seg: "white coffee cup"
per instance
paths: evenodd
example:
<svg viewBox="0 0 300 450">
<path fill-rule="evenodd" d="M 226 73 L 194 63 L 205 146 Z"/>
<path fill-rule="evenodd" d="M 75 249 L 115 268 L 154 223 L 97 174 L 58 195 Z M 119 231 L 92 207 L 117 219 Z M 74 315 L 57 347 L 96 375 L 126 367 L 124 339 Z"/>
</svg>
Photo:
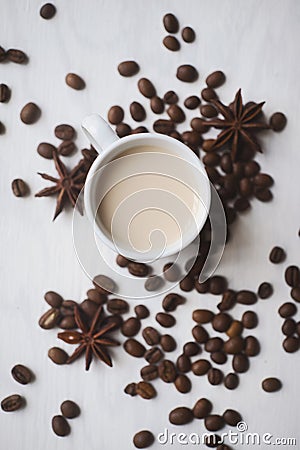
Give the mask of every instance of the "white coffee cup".
<svg viewBox="0 0 300 450">
<path fill-rule="evenodd" d="M 164 257 L 177 254 L 191 243 L 199 234 L 207 218 L 211 199 L 210 183 L 201 160 L 183 143 L 166 135 L 151 133 L 142 133 L 119 138 L 105 120 L 99 114 L 92 114 L 84 119 L 82 123 L 82 130 L 90 142 L 99 153 L 88 174 L 85 186 L 84 195 L 85 211 L 89 220 L 93 224 L 95 233 L 108 247 L 132 260 L 139 261 L 148 261 L 157 259 L 157 255 Z M 199 200 L 199 208 L 189 212 L 189 218 L 193 217 L 194 223 L 183 228 L 181 239 L 166 246 L 159 252 L 152 247 L 144 253 L 139 251 L 131 245 L 119 244 L 96 219 L 99 206 L 99 196 L 103 195 L 103 186 L 107 181 L 107 175 L 105 179 L 104 171 L 110 170 L 109 166 L 115 163 L 116 159 L 131 148 L 146 147 L 154 147 L 167 153 L 152 153 L 136 156 L 144 159 L 138 161 L 146 166 L 142 168 L 142 173 L 155 172 L 160 173 L 162 165 L 166 166 L 169 161 L 164 158 L 170 158 L 172 170 L 178 179 L 184 184 L 189 183 L 189 178 L 194 180 L 191 188 Z M 115 173 L 112 169 L 110 178 L 115 182 L 114 177 Z M 122 158 L 119 159 L 117 164 L 122 164 Z M 179 219 L 184 223 L 184 216 Z M 129 159 L 133 156 L 125 156 Z"/>
</svg>

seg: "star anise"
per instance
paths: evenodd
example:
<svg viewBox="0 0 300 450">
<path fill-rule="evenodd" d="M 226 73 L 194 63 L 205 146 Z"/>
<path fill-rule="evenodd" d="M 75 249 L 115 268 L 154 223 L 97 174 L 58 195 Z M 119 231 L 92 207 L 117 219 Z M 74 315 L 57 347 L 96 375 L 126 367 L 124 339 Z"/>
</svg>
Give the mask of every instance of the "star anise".
<svg viewBox="0 0 300 450">
<path fill-rule="evenodd" d="M 79 307 L 75 307 L 75 320 L 78 327 L 81 331 L 65 331 L 58 334 L 58 338 L 69 344 L 78 344 L 78 346 L 70 357 L 68 358 L 67 363 L 71 363 L 85 352 L 86 370 L 89 370 L 93 357 L 98 358 L 111 367 L 112 367 L 112 361 L 106 347 L 119 345 L 119 343 L 113 339 L 106 336 L 106 335 L 111 329 L 115 328 L 115 323 L 103 323 L 103 318 L 101 318 L 102 306 L 99 307 L 90 326 L 87 325 L 83 314 Z"/>
<path fill-rule="evenodd" d="M 213 148 L 220 148 L 228 142 L 231 146 L 232 159 L 236 162 L 239 147 L 242 141 L 248 144 L 253 150 L 262 152 L 260 145 L 255 138 L 254 133 L 260 130 L 270 128 L 263 120 L 257 120 L 260 113 L 261 113 L 264 102 L 258 103 L 250 103 L 247 105 L 243 105 L 241 90 L 240 88 L 235 96 L 234 102 L 228 106 L 224 105 L 220 100 L 213 100 L 211 101 L 218 111 L 225 119 L 220 119 L 218 118 L 207 121 L 209 125 L 222 130 L 218 135 L 214 143 Z"/>
<path fill-rule="evenodd" d="M 78 196 L 84 185 L 85 181 L 90 165 L 85 159 L 81 159 L 77 165 L 69 172 L 66 167 L 56 152 L 53 152 L 53 158 L 57 172 L 58 171 L 59 179 L 44 173 L 38 173 L 42 178 L 54 182 L 53 186 L 45 188 L 36 194 L 34 196 L 39 197 L 57 195 L 57 203 L 53 221 L 61 213 L 66 203 L 70 202 L 73 207 L 75 207 Z"/>
</svg>

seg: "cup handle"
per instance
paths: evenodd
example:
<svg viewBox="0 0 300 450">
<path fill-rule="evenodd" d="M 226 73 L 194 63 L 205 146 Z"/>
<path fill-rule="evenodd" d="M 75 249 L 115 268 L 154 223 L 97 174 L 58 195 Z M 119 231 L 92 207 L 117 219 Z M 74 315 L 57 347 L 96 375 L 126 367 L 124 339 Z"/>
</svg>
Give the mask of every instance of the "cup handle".
<svg viewBox="0 0 300 450">
<path fill-rule="evenodd" d="M 105 120 L 98 114 L 94 113 L 84 118 L 81 125 L 83 131 L 86 137 L 96 150 L 100 153 L 108 147 L 115 141 L 119 139 L 117 135 Z"/>
</svg>

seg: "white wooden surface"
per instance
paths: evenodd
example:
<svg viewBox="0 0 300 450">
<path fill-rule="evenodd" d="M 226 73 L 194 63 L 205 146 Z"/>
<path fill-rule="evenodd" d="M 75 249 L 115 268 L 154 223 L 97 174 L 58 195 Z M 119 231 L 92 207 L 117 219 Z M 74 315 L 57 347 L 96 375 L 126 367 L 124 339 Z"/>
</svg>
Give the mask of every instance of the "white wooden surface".
<svg viewBox="0 0 300 450">
<path fill-rule="evenodd" d="M 70 2 L 56 1 L 57 15 L 50 22 L 39 18 L 40 0 L 0 0 L 0 44 L 6 48 L 21 48 L 30 56 L 30 63 L 26 66 L 0 64 L 0 82 L 5 82 L 13 89 L 10 103 L 0 105 L 0 120 L 5 123 L 8 132 L 0 138 L 1 231 L 0 398 L 18 392 L 27 398 L 27 408 L 14 414 L 0 413 L 0 449 L 16 450 L 40 448 L 47 450 L 69 449 L 112 450 L 132 448 L 131 437 L 139 429 L 147 428 L 157 434 L 167 427 L 173 432 L 201 432 L 205 430 L 199 420 L 181 429 L 168 426 L 168 411 L 178 405 L 192 406 L 197 398 L 205 396 L 213 400 L 217 413 L 231 406 L 241 411 L 250 431 L 261 433 L 271 433 L 276 437 L 296 437 L 300 446 L 298 397 L 299 389 L 299 354 L 287 355 L 281 348 L 281 320 L 277 314 L 278 305 L 289 298 L 288 289 L 283 280 L 283 270 L 288 263 L 299 263 L 299 138 L 299 99 L 300 89 L 299 30 L 300 6 L 298 0 L 221 0 L 157 1 L 137 0 L 74 0 Z M 268 300 L 259 302 L 255 307 L 260 317 L 259 327 L 253 333 L 262 340 L 261 356 L 253 359 L 249 373 L 242 375 L 240 387 L 234 392 L 209 385 L 205 378 L 192 377 L 193 391 L 186 395 L 178 394 L 173 387 L 155 381 L 159 396 L 151 402 L 126 396 L 121 392 L 127 383 L 136 379 L 143 362 L 130 357 L 121 350 L 115 352 L 115 369 L 94 363 L 89 373 L 85 373 L 82 360 L 70 366 L 57 367 L 47 357 L 48 347 L 59 344 L 55 331 L 42 331 L 36 322 L 46 307 L 42 296 L 47 289 L 57 290 L 66 298 L 83 299 L 90 283 L 74 256 L 71 231 L 72 212 L 62 214 L 55 223 L 51 222 L 54 209 L 54 199 L 34 199 L 34 193 L 45 185 L 35 172 L 53 172 L 52 164 L 35 153 L 40 141 L 56 142 L 52 130 L 57 123 L 67 122 L 77 127 L 87 113 L 97 111 L 105 115 L 109 105 L 121 103 L 125 108 L 133 98 L 145 103 L 136 88 L 136 79 L 120 78 L 115 68 L 119 62 L 129 58 L 137 59 L 141 67 L 140 74 L 153 80 L 160 94 L 173 87 L 183 100 L 186 95 L 200 92 L 206 75 L 215 69 L 223 69 L 227 75 L 227 82 L 220 90 L 223 101 L 231 101 L 237 89 L 242 86 L 245 100 L 266 100 L 266 114 L 281 110 L 288 114 L 288 126 L 282 134 L 270 134 L 264 141 L 265 153 L 258 158 L 264 170 L 275 177 L 274 200 L 269 205 L 253 201 L 251 211 L 243 216 L 233 229 L 234 236 L 227 248 L 218 272 L 227 275 L 232 288 L 255 288 L 266 279 L 274 284 L 275 294 Z M 197 32 L 197 40 L 193 45 L 182 44 L 182 51 L 173 54 L 162 47 L 162 15 L 170 10 L 177 15 L 182 26 L 191 25 Z M 60 402 L 67 398 L 75 399 L 82 408 L 82 416 L 71 421 L 72 435 L 65 439 L 57 438 L 50 429 L 51 416 L 59 412 Z M 179 345 L 190 338 L 191 312 L 195 306 L 216 306 L 217 299 L 192 293 L 187 304 L 176 312 L 178 324 L 174 329 Z M 19 121 L 19 110 L 27 101 L 35 101 L 42 108 L 42 116 L 37 124 L 28 127 Z M 36 381 L 28 386 L 17 385 L 10 375 L 11 366 L 20 362 L 28 365 L 36 373 Z M 200 81 L 191 85 L 182 84 L 174 77 L 178 63 L 194 63 L 200 71 Z M 12 196 L 10 184 L 14 177 L 24 178 L 31 187 L 31 197 L 21 200 Z M 277 376 L 283 380 L 283 389 L 274 395 L 264 393 L 259 386 L 265 376 Z M 86 80 L 87 88 L 79 93 L 65 86 L 64 77 L 69 71 L 77 72 Z M 287 262 L 276 267 L 268 262 L 269 251 L 274 244 L 282 245 L 288 252 Z M 159 310 L 160 302 L 148 303 L 153 313 Z M 238 318 L 246 308 L 238 306 L 234 311 Z M 81 134 L 78 139 L 79 147 L 86 144 Z M 157 442 L 152 449 L 162 448 Z M 182 448 L 177 444 L 166 448 Z M 236 449 L 248 448 L 237 444 Z"/>
</svg>

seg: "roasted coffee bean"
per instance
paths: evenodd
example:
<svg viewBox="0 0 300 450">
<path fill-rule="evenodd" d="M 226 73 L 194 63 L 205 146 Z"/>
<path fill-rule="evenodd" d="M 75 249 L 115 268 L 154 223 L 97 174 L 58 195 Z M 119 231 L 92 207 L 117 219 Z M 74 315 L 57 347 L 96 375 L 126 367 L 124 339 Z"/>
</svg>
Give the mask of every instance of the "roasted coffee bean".
<svg viewBox="0 0 300 450">
<path fill-rule="evenodd" d="M 163 99 L 165 103 L 170 105 L 171 104 L 175 104 L 179 101 L 178 96 L 174 91 L 167 91 L 164 95 Z"/>
<path fill-rule="evenodd" d="M 224 418 L 222 416 L 214 414 L 215 415 L 210 415 L 206 417 L 205 417 L 204 421 L 206 429 L 209 431 L 217 431 L 223 428 L 225 424 Z"/>
<path fill-rule="evenodd" d="M 137 383 L 136 387 L 136 391 L 137 395 L 138 395 L 144 399 L 150 399 L 154 398 L 157 394 L 157 393 L 154 387 L 149 383 L 145 381 L 140 381 L 142 382 Z"/>
<path fill-rule="evenodd" d="M 262 389 L 266 392 L 274 392 L 279 391 L 282 387 L 282 383 L 278 378 L 270 377 L 271 378 L 267 378 L 262 381 Z"/>
<path fill-rule="evenodd" d="M 117 287 L 115 283 L 110 277 L 103 275 L 98 275 L 93 279 L 93 283 L 96 288 L 99 292 L 104 294 L 108 294 L 112 293 L 116 291 Z"/>
<path fill-rule="evenodd" d="M 65 78 L 65 81 L 68 86 L 76 90 L 82 90 L 84 89 L 86 85 L 84 80 L 78 75 L 74 73 L 68 73 Z"/>
<path fill-rule="evenodd" d="M 283 113 L 279 112 L 275 112 L 270 118 L 269 124 L 272 129 L 272 130 L 277 132 L 282 131 L 285 127 L 287 122 L 287 118 L 286 117 Z"/>
<path fill-rule="evenodd" d="M 0 62 L 1 62 L 5 61 L 6 57 L 6 52 L 3 47 L 0 46 Z"/>
<path fill-rule="evenodd" d="M 200 398 L 195 404 L 193 408 L 193 412 L 194 418 L 200 419 L 204 419 L 206 417 L 211 413 L 213 406 L 211 402 L 208 399 L 204 398 Z"/>
<path fill-rule="evenodd" d="M 211 367 L 211 363 L 207 360 L 203 359 L 200 359 L 192 363 L 192 371 L 196 376 L 200 376 L 204 375 L 208 372 Z"/>
<path fill-rule="evenodd" d="M 188 27 L 184 27 L 181 32 L 182 39 L 187 43 L 191 43 L 195 41 L 196 36 L 195 32 L 191 27 L 187 26 Z"/>
<path fill-rule="evenodd" d="M 285 351 L 289 353 L 293 353 L 299 350 L 300 342 L 299 337 L 291 336 L 289 336 L 285 338 L 283 342 L 283 347 Z"/>
<path fill-rule="evenodd" d="M 191 120 L 191 128 L 199 133 L 206 133 L 209 129 L 210 128 L 204 120 L 200 118 L 196 117 Z"/>
<path fill-rule="evenodd" d="M 145 360 L 151 364 L 154 364 L 160 361 L 163 357 L 164 356 L 162 351 L 158 348 L 160 347 L 153 347 L 146 351 L 146 352 L 144 356 Z"/>
<path fill-rule="evenodd" d="M 232 366 L 234 370 L 238 373 L 242 373 L 246 372 L 249 368 L 249 360 L 247 356 L 243 354 L 235 354 L 232 361 Z"/>
<path fill-rule="evenodd" d="M 130 261 L 129 259 L 119 254 L 118 253 L 116 260 L 116 262 L 118 266 L 124 268 L 122 267 L 127 267 Z"/>
<path fill-rule="evenodd" d="M 188 292 L 192 290 L 193 290 L 194 286 L 194 281 L 191 277 L 187 276 L 181 280 L 179 285 L 181 290 L 185 291 L 183 292 Z"/>
<path fill-rule="evenodd" d="M 117 125 L 116 130 L 116 134 L 121 138 L 126 136 L 130 134 L 131 132 L 131 127 L 127 124 L 125 123 L 121 123 Z"/>
<path fill-rule="evenodd" d="M 248 329 L 252 329 L 256 327 L 258 324 L 258 317 L 256 313 L 252 311 L 247 311 L 243 314 L 242 319 L 242 323 L 244 327 Z"/>
<path fill-rule="evenodd" d="M 150 268 L 149 266 L 143 263 L 139 263 L 130 261 L 128 265 L 128 269 L 131 275 L 138 277 L 145 277 L 149 274 Z"/>
<path fill-rule="evenodd" d="M 107 297 L 105 294 L 101 294 L 100 292 L 95 289 L 90 289 L 87 291 L 87 295 L 88 299 L 99 305 L 102 305 L 106 303 L 107 301 Z"/>
<path fill-rule="evenodd" d="M 141 94 L 145 96 L 147 98 L 151 98 L 155 96 L 156 95 L 156 91 L 151 81 L 146 78 L 141 78 L 138 82 L 138 88 Z"/>
<path fill-rule="evenodd" d="M 294 319 L 288 318 L 289 319 L 285 319 L 281 329 L 283 334 L 287 336 L 291 336 L 292 335 L 296 332 L 297 328 L 297 325 Z"/>
<path fill-rule="evenodd" d="M 221 159 L 219 154 L 215 153 L 208 153 L 204 155 L 202 159 L 203 163 L 207 166 L 214 167 L 219 165 L 220 163 L 220 159 Z"/>
<path fill-rule="evenodd" d="M 161 312 L 156 314 L 156 320 L 162 327 L 169 328 L 174 326 L 176 322 L 176 319 L 171 315 L 170 314 Z"/>
<path fill-rule="evenodd" d="M 171 336 L 167 334 L 166 335 L 162 335 L 160 339 L 160 344 L 162 348 L 165 352 L 171 352 L 175 350 L 177 346 L 175 339 Z"/>
<path fill-rule="evenodd" d="M 28 62 L 28 58 L 26 54 L 22 51 L 17 49 L 9 49 L 6 53 L 6 59 L 7 59 L 11 62 L 13 62 L 19 64 L 25 64 Z"/>
<path fill-rule="evenodd" d="M 186 375 L 182 374 L 181 374 L 179 375 L 178 375 L 174 383 L 177 390 L 181 393 L 186 393 L 190 392 L 192 385 L 190 380 Z"/>
<path fill-rule="evenodd" d="M 70 419 L 72 419 L 78 417 L 80 414 L 80 409 L 78 405 L 73 401 L 69 400 L 65 400 L 61 405 L 60 407 L 62 415 L 67 418 Z"/>
<path fill-rule="evenodd" d="M 251 180 L 250 179 L 245 177 L 246 178 L 241 178 L 239 182 L 239 191 L 241 196 L 244 197 L 249 197 L 252 195 L 253 191 L 253 184 Z"/>
<path fill-rule="evenodd" d="M 122 334 L 127 337 L 131 337 L 136 335 L 139 331 L 141 326 L 140 320 L 135 317 L 131 317 L 129 318 L 123 322 L 121 329 Z"/>
<path fill-rule="evenodd" d="M 117 125 L 121 123 L 123 121 L 124 117 L 124 110 L 120 106 L 116 105 L 110 108 L 107 115 L 108 119 L 108 121 L 112 124 Z"/>
<path fill-rule="evenodd" d="M 300 287 L 295 287 L 291 289 L 291 297 L 298 303 L 300 303 Z"/>
<path fill-rule="evenodd" d="M 24 398 L 16 393 L 5 398 L 1 401 L 1 407 L 3 411 L 8 412 L 12 412 L 17 410 L 24 406 L 25 402 Z"/>
<path fill-rule="evenodd" d="M 184 143 L 185 143 L 192 148 L 197 147 L 201 144 L 202 140 L 202 138 L 200 134 L 198 132 L 194 131 L 186 131 L 182 133 L 182 138 Z"/>
<path fill-rule="evenodd" d="M 231 338 L 224 343 L 224 351 L 228 354 L 236 354 L 240 353 L 244 350 L 245 346 L 245 342 L 243 338 L 240 336 L 236 336 Z"/>
<path fill-rule="evenodd" d="M 117 314 L 113 314 L 115 315 L 110 315 L 104 318 L 103 323 L 103 325 L 112 325 L 112 328 L 110 328 L 110 331 L 118 329 L 122 326 L 123 320 L 122 316 Z"/>
<path fill-rule="evenodd" d="M 300 285 L 300 271 L 299 267 L 295 266 L 289 266 L 285 271 L 285 280 L 287 284 L 291 287 L 296 287 Z"/>
<path fill-rule="evenodd" d="M 228 409 L 223 413 L 223 417 L 227 425 L 231 426 L 236 427 L 238 423 L 242 421 L 242 419 L 241 415 L 238 411 L 230 409 Z"/>
<path fill-rule="evenodd" d="M 30 369 L 24 365 L 18 364 L 12 368 L 11 373 L 14 379 L 19 383 L 25 385 L 29 383 L 33 380 L 33 375 Z"/>
<path fill-rule="evenodd" d="M 122 61 L 118 66 L 118 70 L 119 74 L 125 77 L 130 77 L 137 74 L 139 71 L 139 65 L 134 61 Z"/>
<path fill-rule="evenodd" d="M 145 366 L 141 369 L 140 374 L 143 380 L 147 381 L 151 381 L 157 378 L 158 376 L 158 370 L 157 366 L 153 364 L 148 364 L 150 365 Z"/>
<path fill-rule="evenodd" d="M 179 66 L 176 73 L 176 77 L 181 81 L 186 82 L 193 82 L 197 80 L 199 75 L 198 72 L 194 66 L 190 65 L 183 65 Z"/>
<path fill-rule="evenodd" d="M 285 302 L 287 303 L 282 304 L 279 309 L 278 311 L 279 315 L 283 318 L 287 318 L 291 317 L 297 313 L 297 306 L 293 303 L 289 302 Z"/>
<path fill-rule="evenodd" d="M 27 184 L 21 179 L 17 179 L 13 180 L 11 185 L 13 194 L 17 197 L 23 197 L 27 195 L 29 190 Z"/>
<path fill-rule="evenodd" d="M 68 156 L 72 154 L 75 151 L 76 147 L 73 141 L 63 141 L 59 146 L 57 150 L 60 155 L 64 156 Z"/>
<path fill-rule="evenodd" d="M 244 175 L 244 163 L 239 161 L 233 163 L 233 173 L 235 176 L 237 180 L 241 180 L 241 179 L 245 178 Z"/>
<path fill-rule="evenodd" d="M 222 351 L 219 351 L 211 353 L 210 358 L 211 356 L 211 360 L 217 364 L 225 364 L 227 361 L 227 355 Z"/>
<path fill-rule="evenodd" d="M 177 33 L 179 29 L 179 23 L 177 18 L 171 13 L 167 13 L 169 14 L 165 14 L 163 18 L 163 24 L 167 32 L 172 33 Z"/>
<path fill-rule="evenodd" d="M 210 352 L 208 353 L 216 352 L 222 350 L 224 342 L 220 337 L 212 337 L 214 338 L 209 338 L 205 344 L 205 351 Z"/>
<path fill-rule="evenodd" d="M 227 389 L 232 390 L 237 388 L 239 384 L 239 378 L 237 374 L 235 373 L 230 373 L 226 375 L 224 380 L 224 384 Z"/>
<path fill-rule="evenodd" d="M 126 352 L 132 356 L 137 357 L 143 357 L 146 351 L 145 347 L 138 341 L 132 338 L 130 338 L 126 340 L 123 345 Z"/>
<path fill-rule="evenodd" d="M 222 301 L 217 305 L 218 309 L 222 312 L 232 309 L 236 303 L 236 294 L 233 290 L 229 289 L 226 291 L 225 291 L 222 297 Z"/>
<path fill-rule="evenodd" d="M 1 103 L 5 103 L 9 101 L 11 93 L 11 92 L 8 86 L 7 85 L 2 83 L 1 85 L 0 83 L 0 101 Z"/>
<path fill-rule="evenodd" d="M 54 133 L 57 138 L 62 140 L 65 141 L 69 141 L 75 138 L 75 130 L 71 125 L 65 124 L 60 124 L 55 127 Z"/>
<path fill-rule="evenodd" d="M 148 309 L 145 305 L 138 305 L 134 307 L 134 311 L 138 319 L 144 319 L 148 317 L 149 317 L 150 313 Z"/>
<path fill-rule="evenodd" d="M 81 310 L 82 310 L 87 318 L 92 320 L 97 312 L 99 307 L 99 305 L 88 299 L 85 299 L 80 305 Z"/>
<path fill-rule="evenodd" d="M 40 117 L 41 115 L 41 110 L 35 103 L 31 102 L 25 105 L 22 109 L 20 113 L 20 117 L 22 122 L 26 124 L 32 124 L 36 122 Z"/>
<path fill-rule="evenodd" d="M 193 419 L 193 413 L 191 409 L 186 407 L 177 407 L 170 412 L 169 416 L 169 420 L 171 424 L 178 425 L 184 425 L 191 422 Z"/>
<path fill-rule="evenodd" d="M 176 365 L 177 369 L 179 372 L 186 373 L 190 371 L 191 369 L 191 363 L 190 359 L 187 355 L 183 354 L 182 354 L 177 358 Z"/>
<path fill-rule="evenodd" d="M 202 293 L 200 294 L 207 293 L 209 290 L 209 280 L 204 281 L 206 282 L 200 283 L 196 278 L 194 285 L 195 283 L 195 289 L 198 291 L 196 292 Z"/>
<path fill-rule="evenodd" d="M 244 165 L 244 173 L 245 177 L 250 178 L 254 177 L 255 176 L 259 173 L 260 169 L 260 165 L 255 161 L 250 161 L 245 164 Z"/>
<path fill-rule="evenodd" d="M 216 368 L 210 368 L 207 374 L 208 380 L 211 385 L 218 385 L 222 383 L 223 379 L 224 376 L 222 371 Z"/>
<path fill-rule="evenodd" d="M 142 331 L 142 335 L 148 345 L 152 345 L 151 346 L 159 344 L 160 340 L 160 333 L 154 328 L 150 326 L 148 326 Z"/>
<path fill-rule="evenodd" d="M 200 353 L 201 349 L 197 343 L 195 342 L 188 342 L 184 344 L 183 349 L 183 353 L 187 356 L 192 357 L 190 356 L 194 356 Z"/>
<path fill-rule="evenodd" d="M 180 277 L 180 270 L 179 266 L 175 263 L 168 263 L 164 265 L 163 270 L 164 278 L 168 281 L 173 282 L 178 281 L 178 280 Z"/>
<path fill-rule="evenodd" d="M 136 390 L 136 383 L 130 383 L 124 388 L 124 392 L 129 395 L 131 396 L 135 396 L 137 395 Z"/>
<path fill-rule="evenodd" d="M 235 320 L 231 323 L 231 324 L 229 328 L 226 332 L 227 335 L 231 338 L 241 335 L 243 330 L 243 325 L 241 321 Z"/>
<path fill-rule="evenodd" d="M 53 157 L 53 152 L 56 152 L 56 148 L 51 144 L 42 142 L 44 143 L 40 143 L 37 148 L 37 153 L 38 151 L 39 155 L 47 159 L 52 159 Z"/>
<path fill-rule="evenodd" d="M 170 105 L 167 110 L 167 112 L 171 120 L 176 123 L 180 123 L 184 122 L 185 118 L 185 114 L 181 107 L 177 106 L 179 105 L 173 104 L 175 105 Z"/>
<path fill-rule="evenodd" d="M 164 298 L 162 302 L 162 306 L 165 311 L 167 312 L 171 312 L 176 310 L 177 306 L 182 304 L 185 302 L 185 298 L 178 294 L 174 293 L 168 293 Z"/>
<path fill-rule="evenodd" d="M 133 442 L 136 448 L 137 448 L 141 449 L 150 447 L 154 442 L 155 439 L 153 433 L 147 430 L 143 430 L 141 431 L 136 433 L 133 438 Z"/>
<path fill-rule="evenodd" d="M 251 305 L 256 303 L 257 301 L 257 297 L 255 293 L 251 291 L 247 290 L 242 290 L 237 293 L 236 298 L 237 302 L 244 305 Z"/>
<path fill-rule="evenodd" d="M 40 16 L 44 19 L 48 20 L 54 17 L 55 13 L 56 13 L 56 9 L 54 5 L 50 3 L 45 3 L 40 9 Z"/>
<path fill-rule="evenodd" d="M 171 36 L 169 35 L 163 38 L 163 44 L 168 50 L 173 51 L 178 51 L 180 48 L 180 44 L 178 40 L 175 36 Z"/>
<path fill-rule="evenodd" d="M 160 276 L 154 275 L 150 275 L 145 282 L 144 286 L 146 290 L 150 292 L 160 290 L 164 283 L 164 281 Z"/>
<path fill-rule="evenodd" d="M 69 425 L 66 419 L 61 415 L 57 415 L 52 418 L 52 428 L 55 434 L 62 437 L 69 435 L 71 430 Z"/>
<path fill-rule="evenodd" d="M 158 368 L 158 373 L 161 380 L 167 383 L 171 383 L 175 381 L 177 374 L 176 368 L 173 362 L 169 360 L 164 360 L 159 363 Z"/>
<path fill-rule="evenodd" d="M 156 114 L 162 114 L 164 111 L 164 104 L 163 100 L 159 97 L 157 96 L 155 96 L 151 98 L 150 103 L 151 110 Z"/>
<path fill-rule="evenodd" d="M 200 104 L 200 98 L 194 95 L 186 98 L 184 102 L 184 106 L 188 109 L 192 110 L 197 108 Z"/>
<path fill-rule="evenodd" d="M 192 334 L 196 342 L 200 343 L 201 344 L 206 343 L 209 338 L 208 332 L 205 329 L 205 328 L 200 325 L 196 325 L 192 330 Z"/>
<path fill-rule="evenodd" d="M 248 199 L 244 197 L 243 197 L 236 199 L 233 206 L 236 211 L 238 212 L 242 212 L 247 210 L 251 205 Z"/>
<path fill-rule="evenodd" d="M 212 88 L 216 88 L 221 86 L 225 81 L 225 74 L 221 71 L 216 71 L 212 73 L 206 78 L 206 83 L 208 87 Z"/>
<path fill-rule="evenodd" d="M 77 327 L 76 322 L 74 316 L 69 315 L 60 319 L 59 323 L 59 327 L 62 329 L 66 330 L 73 329 Z"/>
<path fill-rule="evenodd" d="M 262 282 L 264 283 L 261 283 L 258 289 L 258 296 L 262 299 L 266 299 L 270 297 L 273 293 L 273 288 L 271 284 L 267 282 Z"/>
<path fill-rule="evenodd" d="M 211 322 L 214 317 L 214 313 L 212 311 L 205 309 L 198 309 L 193 311 L 192 317 L 195 322 L 202 324 L 206 324 L 210 322 Z"/>
<path fill-rule="evenodd" d="M 202 99 L 208 102 L 210 102 L 210 101 L 218 98 L 218 97 L 215 91 L 211 88 L 207 87 L 208 88 L 204 88 L 201 92 L 201 95 Z"/>
<path fill-rule="evenodd" d="M 144 108 L 140 103 L 136 102 L 132 102 L 130 105 L 130 113 L 133 119 L 138 122 L 145 120 L 146 116 L 146 112 Z M 121 120 L 120 123 L 122 120 L 121 118 Z"/>
<path fill-rule="evenodd" d="M 153 127 L 154 131 L 161 134 L 170 134 L 175 128 L 174 129 L 174 124 L 172 121 L 163 119 L 159 119 L 154 122 Z"/>
<path fill-rule="evenodd" d="M 51 308 L 42 315 L 39 320 L 39 326 L 44 329 L 51 329 L 55 327 L 58 323 L 60 319 L 60 311 L 56 308 Z"/>
<path fill-rule="evenodd" d="M 229 328 L 232 322 L 232 317 L 228 314 L 223 312 L 219 312 L 221 313 L 216 314 L 213 319 L 212 322 L 212 326 L 214 329 L 215 330 L 221 332 L 226 332 Z"/>
<path fill-rule="evenodd" d="M 263 202 L 267 202 L 272 200 L 273 196 L 272 192 L 268 189 L 266 188 L 264 189 L 255 189 L 255 193 L 254 194 L 257 199 Z"/>
<path fill-rule="evenodd" d="M 66 364 L 67 361 L 69 356 L 68 355 L 63 349 L 57 347 L 53 347 L 48 350 L 48 356 L 54 363 L 59 365 Z"/>
<path fill-rule="evenodd" d="M 216 275 L 210 278 L 209 286 L 209 290 L 211 294 L 217 295 L 222 294 L 226 291 L 227 287 L 227 281 L 225 277 Z"/>
<path fill-rule="evenodd" d="M 72 300 L 64 300 L 60 308 L 60 311 L 63 316 L 74 316 L 75 307 L 79 306 L 78 305 L 77 302 L 76 302 Z"/>
<path fill-rule="evenodd" d="M 200 106 L 200 111 L 203 117 L 208 118 L 212 118 L 217 116 L 218 114 L 217 110 L 216 109 L 213 105 L 209 104 L 204 104 Z"/>
<path fill-rule="evenodd" d="M 254 184 L 259 188 L 268 188 L 272 186 L 274 182 L 273 178 L 270 175 L 262 173 L 260 173 L 256 175 L 253 180 L 254 180 Z"/>
<path fill-rule="evenodd" d="M 285 252 L 281 247 L 275 246 L 271 251 L 269 257 L 270 261 L 275 264 L 277 264 L 283 262 L 286 256 Z"/>
</svg>

